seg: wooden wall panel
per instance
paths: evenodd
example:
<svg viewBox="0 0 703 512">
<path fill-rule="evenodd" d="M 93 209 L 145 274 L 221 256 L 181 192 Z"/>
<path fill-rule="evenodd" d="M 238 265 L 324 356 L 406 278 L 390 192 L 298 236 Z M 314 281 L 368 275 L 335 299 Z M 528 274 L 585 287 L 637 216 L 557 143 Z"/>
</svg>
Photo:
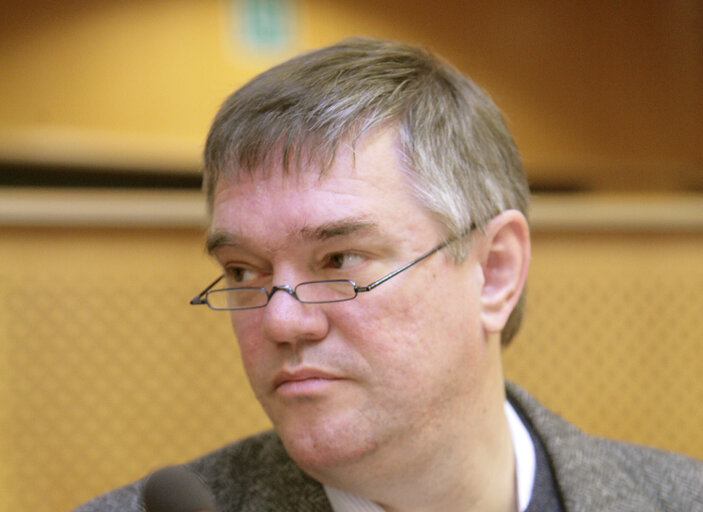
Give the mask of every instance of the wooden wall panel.
<svg viewBox="0 0 703 512">
<path fill-rule="evenodd" d="M 199 165 L 199 152 L 210 121 L 223 97 L 254 74 L 295 53 L 354 35 L 399 38 L 427 45 L 448 58 L 490 92 L 507 115 L 533 183 L 541 187 L 578 187 L 601 190 L 703 190 L 703 3 L 698 0 L 561 2 L 550 0 L 526 3 L 514 0 L 487 2 L 400 0 L 289 0 L 293 36 L 284 47 L 272 50 L 245 44 L 236 8 L 245 0 L 137 1 L 96 0 L 92 2 L 31 0 L 23 1 L 0 1 L 0 97 L 0 163 L 21 160 L 117 166 L 195 172 Z"/>
</svg>

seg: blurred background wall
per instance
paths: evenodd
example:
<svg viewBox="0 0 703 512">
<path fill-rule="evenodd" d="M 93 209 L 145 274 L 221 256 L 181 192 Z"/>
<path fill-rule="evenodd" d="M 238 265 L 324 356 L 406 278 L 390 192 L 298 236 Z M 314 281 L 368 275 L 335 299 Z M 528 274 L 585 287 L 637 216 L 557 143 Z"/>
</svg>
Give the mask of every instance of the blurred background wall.
<svg viewBox="0 0 703 512">
<path fill-rule="evenodd" d="M 0 510 L 65 511 L 94 495 L 137 478 L 163 464 L 182 461 L 267 426 L 242 375 L 236 345 L 225 317 L 186 304 L 218 271 L 201 250 L 206 219 L 199 191 L 199 154 L 209 123 L 223 98 L 256 73 L 296 53 L 357 34 L 389 37 L 424 44 L 450 60 L 488 91 L 504 111 L 522 153 L 533 190 L 534 263 L 528 287 L 529 305 L 524 329 L 505 354 L 507 376 L 526 386 L 551 408 L 593 433 L 659 446 L 703 458 L 703 340 L 703 30 L 703 2 L 694 0 L 557 2 L 504 0 L 493 2 L 394 0 L 92 0 L 3 0 L 0 9 Z"/>
</svg>

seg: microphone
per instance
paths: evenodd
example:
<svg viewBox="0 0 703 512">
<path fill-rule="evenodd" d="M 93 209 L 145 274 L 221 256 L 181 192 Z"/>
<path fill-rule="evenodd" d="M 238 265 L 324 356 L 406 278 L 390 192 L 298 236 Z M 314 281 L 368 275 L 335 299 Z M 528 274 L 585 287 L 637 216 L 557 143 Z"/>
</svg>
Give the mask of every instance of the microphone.
<svg viewBox="0 0 703 512">
<path fill-rule="evenodd" d="M 195 474 L 182 466 L 167 466 L 151 474 L 148 478 L 142 491 L 142 499 L 145 506 L 146 512 L 215 512 L 215 505 L 213 496 L 203 481 Z"/>
</svg>

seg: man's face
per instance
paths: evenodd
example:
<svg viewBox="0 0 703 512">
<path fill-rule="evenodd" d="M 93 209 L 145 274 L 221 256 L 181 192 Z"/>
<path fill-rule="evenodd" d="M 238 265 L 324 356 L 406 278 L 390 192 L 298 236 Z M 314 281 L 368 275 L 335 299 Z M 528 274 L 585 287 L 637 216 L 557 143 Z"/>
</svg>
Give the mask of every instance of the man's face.
<svg viewBox="0 0 703 512">
<path fill-rule="evenodd" d="M 377 466 L 418 463 L 433 456 L 447 435 L 462 429 L 468 416 L 482 413 L 481 388 L 487 369 L 486 343 L 479 317 L 482 273 L 472 251 L 466 261 L 457 265 L 444 249 L 353 301 L 325 304 L 303 304 L 284 291 L 275 292 L 266 308 L 231 312 L 231 318 L 251 385 L 292 458 L 304 469 L 321 480 L 333 470 L 365 462 Z M 372 131 L 358 141 L 355 153 L 343 144 L 329 173 L 320 178 L 317 168 L 287 175 L 277 168 L 232 182 L 221 180 L 216 189 L 211 231 L 219 242 L 212 252 L 228 274 L 231 286 L 295 285 L 306 281 L 350 278 L 364 286 L 440 244 L 444 237 L 435 219 L 412 198 L 403 172 L 395 130 Z"/>
</svg>

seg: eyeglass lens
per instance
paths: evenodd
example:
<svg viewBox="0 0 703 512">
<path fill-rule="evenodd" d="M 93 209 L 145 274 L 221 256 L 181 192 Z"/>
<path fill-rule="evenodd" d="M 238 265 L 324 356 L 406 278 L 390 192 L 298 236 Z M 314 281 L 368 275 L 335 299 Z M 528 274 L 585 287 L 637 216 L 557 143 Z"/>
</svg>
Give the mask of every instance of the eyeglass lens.
<svg viewBox="0 0 703 512">
<path fill-rule="evenodd" d="M 354 283 L 344 280 L 334 280 L 332 281 L 325 281 L 302 283 L 296 286 L 294 293 L 298 300 L 304 303 L 318 303 L 343 301 L 353 299 L 356 295 Z M 210 291 L 207 295 L 207 301 L 212 309 L 241 309 L 263 307 L 268 303 L 269 295 L 265 288 L 235 288 L 233 289 L 219 289 Z M 275 291 L 288 292 L 284 288 Z"/>
</svg>

